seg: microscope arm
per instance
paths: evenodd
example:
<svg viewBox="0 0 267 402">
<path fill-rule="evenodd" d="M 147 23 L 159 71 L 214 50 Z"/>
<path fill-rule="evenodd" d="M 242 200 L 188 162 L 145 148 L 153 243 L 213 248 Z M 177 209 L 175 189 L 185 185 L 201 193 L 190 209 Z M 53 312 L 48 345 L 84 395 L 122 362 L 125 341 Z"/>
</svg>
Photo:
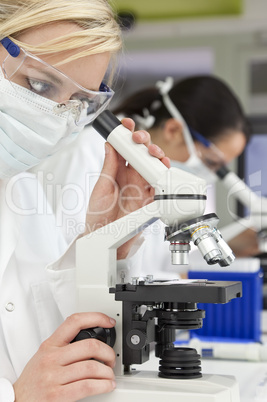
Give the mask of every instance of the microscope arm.
<svg viewBox="0 0 267 402">
<path fill-rule="evenodd" d="M 265 197 L 261 197 L 256 194 L 234 173 L 229 170 L 225 167 L 223 167 L 216 173 L 221 180 L 224 186 L 228 191 L 228 199 L 232 196 L 250 211 L 250 216 L 246 218 L 242 218 L 220 230 L 226 241 L 229 241 L 249 228 L 254 229 L 258 234 L 259 251 L 266 252 L 267 248 L 267 200 Z"/>
<path fill-rule="evenodd" d="M 100 285 L 110 287 L 114 287 L 116 283 L 122 281 L 117 276 L 117 258 L 116 249 L 129 240 L 145 228 L 160 218 L 160 211 L 158 207 L 158 201 L 154 201 L 146 206 L 131 213 L 107 225 L 100 228 L 81 238 L 77 242 L 77 256 L 79 256 L 78 266 L 83 266 L 86 261 L 90 260 L 97 264 L 98 269 L 93 271 L 85 268 L 78 271 L 78 275 L 79 283 L 92 284 L 92 280 L 95 285 Z"/>
<path fill-rule="evenodd" d="M 225 167 L 222 167 L 217 173 L 217 174 L 224 186 L 228 191 L 228 199 L 231 195 L 236 199 L 243 205 L 249 209 L 256 208 L 260 209 L 260 204 L 261 197 L 258 196 L 247 186 L 243 180 L 239 178 L 236 174 Z"/>
</svg>

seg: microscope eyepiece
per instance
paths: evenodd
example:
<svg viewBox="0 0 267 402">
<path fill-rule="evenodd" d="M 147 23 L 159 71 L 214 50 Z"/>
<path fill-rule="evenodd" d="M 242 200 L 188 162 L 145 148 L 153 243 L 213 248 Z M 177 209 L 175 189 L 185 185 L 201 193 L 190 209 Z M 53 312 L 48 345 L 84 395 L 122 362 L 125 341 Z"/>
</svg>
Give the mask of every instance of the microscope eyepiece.
<svg viewBox="0 0 267 402">
<path fill-rule="evenodd" d="M 121 123 L 119 119 L 111 112 L 109 110 L 105 110 L 95 119 L 92 125 L 95 130 L 106 140 L 109 135 L 117 126 L 121 125 Z"/>
</svg>

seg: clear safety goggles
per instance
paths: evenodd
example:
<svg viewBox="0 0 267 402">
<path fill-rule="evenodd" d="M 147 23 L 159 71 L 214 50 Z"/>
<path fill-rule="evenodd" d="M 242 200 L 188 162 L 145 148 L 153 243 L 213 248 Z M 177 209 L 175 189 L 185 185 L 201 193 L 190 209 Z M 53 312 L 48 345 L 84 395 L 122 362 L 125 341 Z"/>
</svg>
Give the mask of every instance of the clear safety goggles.
<svg viewBox="0 0 267 402">
<path fill-rule="evenodd" d="M 2 64 L 2 68 L 5 78 L 11 82 L 19 85 L 38 95 L 54 101 L 56 104 L 53 111 L 57 114 L 68 112 L 72 113 L 76 125 L 83 126 L 93 121 L 108 105 L 114 93 L 107 85 L 102 82 L 98 92 L 84 88 L 62 72 L 56 68 L 30 53 L 19 47 L 7 37 L 0 41 L 9 53 Z"/>
<path fill-rule="evenodd" d="M 197 153 L 199 157 L 202 161 L 208 168 L 214 172 L 216 172 L 221 168 L 227 164 L 225 157 L 222 151 L 219 150 L 217 146 L 198 132 L 195 130 L 189 127 L 189 130 L 192 136 L 198 143 L 198 148 Z"/>
</svg>

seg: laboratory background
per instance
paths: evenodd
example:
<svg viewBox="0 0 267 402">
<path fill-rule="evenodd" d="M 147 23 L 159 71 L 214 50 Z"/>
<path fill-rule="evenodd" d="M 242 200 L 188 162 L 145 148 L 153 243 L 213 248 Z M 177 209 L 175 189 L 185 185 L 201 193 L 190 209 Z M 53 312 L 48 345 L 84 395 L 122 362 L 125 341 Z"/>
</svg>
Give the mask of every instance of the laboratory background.
<svg viewBox="0 0 267 402">
<path fill-rule="evenodd" d="M 208 1 L 170 1 L 163 2 L 155 1 L 137 1 L 133 3 L 126 0 L 117 0 L 113 3 L 120 16 L 124 34 L 124 49 L 119 60 L 118 74 L 115 78 L 115 95 L 112 101 L 111 108 L 139 90 L 154 86 L 156 82 L 170 76 L 176 81 L 195 75 L 213 75 L 224 80 L 238 97 L 250 122 L 252 133 L 249 143 L 240 157 L 232 161 L 229 166 L 256 194 L 267 196 L 267 180 L 265 180 L 267 140 L 267 3 L 263 0 L 232 0 L 212 2 Z M 237 218 L 248 215 L 247 208 L 232 195 L 227 192 L 221 183 L 217 182 L 214 191 L 210 196 L 220 220 L 219 226 L 224 227 Z M 265 264 L 265 254 L 262 254 L 262 264 Z"/>
<path fill-rule="evenodd" d="M 137 91 L 155 86 L 156 82 L 170 76 L 176 81 L 196 75 L 214 75 L 227 83 L 237 96 L 249 121 L 251 132 L 251 138 L 241 155 L 229 164 L 229 169 L 242 179 L 245 184 L 260 198 L 267 196 L 267 161 L 266 157 L 267 147 L 267 2 L 263 0 L 224 0 L 215 2 L 194 0 L 138 1 L 116 0 L 114 4 L 120 16 L 125 44 L 124 50 L 120 56 L 118 74 L 115 78 L 115 96 L 110 107 L 116 108 L 118 104 Z M 267 329 L 265 313 L 267 306 L 267 249 L 263 246 L 261 252 L 255 257 L 241 259 L 245 271 L 237 265 L 236 272 L 226 275 L 234 268 L 226 267 L 222 276 L 215 270 L 211 279 L 236 280 L 244 279 L 243 286 L 247 300 L 241 308 L 232 305 L 235 301 L 230 302 L 224 311 L 213 309 L 214 305 L 206 307 L 206 321 L 200 339 L 226 342 L 260 342 L 267 334 Z M 213 369 L 220 375 L 231 371 L 231 364 L 228 359 L 236 359 L 233 371 L 241 373 L 239 379 L 241 390 L 241 402 L 256 402 L 267 401 L 267 368 L 265 363 L 261 368 L 253 359 L 248 358 L 245 365 L 239 355 L 247 356 L 244 352 L 238 352 L 238 343 L 234 349 L 240 357 L 236 357 L 229 343 L 222 351 L 220 365 L 212 366 L 211 360 L 204 360 L 208 370 Z M 243 194 L 239 198 L 234 191 L 228 191 L 219 179 L 210 194 L 210 201 L 220 219 L 219 228 L 229 228 L 235 230 L 231 224 L 240 219 L 246 220 L 250 214 L 248 206 L 242 200 Z M 234 326 L 225 332 L 221 329 L 214 330 L 215 325 Z M 200 277 L 201 267 L 197 273 L 191 273 L 191 278 Z M 203 275 L 206 278 L 209 267 L 205 266 Z M 216 323 L 220 315 L 223 323 Z M 205 357 L 209 357 L 208 347 Z M 197 329 L 196 336 L 200 334 Z"/>
<path fill-rule="evenodd" d="M 43 96 L 17 82 L 16 75 L 29 59 L 37 71 L 47 68 L 52 80 L 61 84 L 59 94 L 69 85 L 72 95 L 66 100 L 45 97 L 55 120 L 66 114 L 75 127 L 77 141 L 54 153 L 22 175 L 18 190 L 13 192 L 13 177 L 7 193 L 26 213 L 20 216 L 15 207 L 11 216 L 19 217 L 28 231 L 14 229 L 5 214 L 2 223 L 11 228 L 12 240 L 19 238 L 13 258 L 6 262 L 17 275 L 3 274 L 3 295 L 6 300 L 2 309 L 3 323 L 1 328 L 0 385 L 0 402 L 33 401 L 39 393 L 40 375 L 46 373 L 39 395 L 53 395 L 49 401 L 128 402 L 267 402 L 267 0 L 100 0 L 101 7 L 113 8 L 117 17 L 105 17 L 107 22 L 114 22 L 112 33 L 101 26 L 101 32 L 111 38 L 122 30 L 123 48 L 116 61 L 116 68 L 106 73 L 108 50 L 96 47 L 95 61 L 91 70 L 105 78 L 96 88 L 80 83 L 79 78 L 87 65 L 72 59 L 74 69 L 50 63 L 50 51 L 43 60 L 10 40 L 8 32 L 1 40 L 2 51 L 9 53 L 3 62 L 5 75 L 0 81 L 42 100 Z M 192 128 L 170 97 L 175 85 L 195 77 L 213 77 L 227 86 L 235 95 L 241 127 L 226 127 L 242 134 L 243 148 L 230 149 L 232 157 L 227 160 L 216 144 L 232 141 L 231 136 L 212 138 Z M 142 111 L 143 115 L 132 114 L 138 130 L 148 130 L 154 143 L 153 131 L 157 110 L 166 109 L 169 117 L 162 118 L 160 129 L 170 120 L 182 139 L 181 143 L 190 161 L 164 157 L 160 144 L 154 149 L 145 136 L 132 135 L 133 123 L 123 121 L 123 104 L 138 92 L 149 88 L 157 89 L 160 103 Z M 123 199 L 123 185 L 130 188 L 133 182 L 143 195 L 132 209 Z M 107 177 L 122 186 L 112 188 L 112 195 L 120 195 L 109 215 L 100 209 L 111 192 Z M 34 302 L 14 290 L 14 282 L 20 288 L 21 263 L 26 272 L 25 287 Z M 91 23 L 91 7 L 98 0 L 84 0 L 80 5 Z M 46 132 L 48 121 L 34 120 L 33 138 L 40 127 Z M 59 5 L 73 12 L 77 0 L 65 0 Z M 50 394 L 49 383 L 58 385 L 59 393 Z M 30 215 L 33 203 L 44 208 Z M 70 366 L 70 377 L 59 377 L 57 371 L 64 374 Z M 35 15 L 39 15 L 38 2 L 33 0 Z M 210 100 L 210 113 L 219 114 Z M 26 346 L 19 339 L 29 333 Z M 39 276 L 32 286 L 32 272 Z M 80 36 L 80 29 L 67 35 Z M 25 324 L 19 309 L 25 309 Z M 84 76 L 91 79 L 89 66 Z M 27 203 L 21 198 L 17 194 L 27 195 Z M 56 2 L 49 1 L 53 13 Z M 108 380 L 109 388 L 99 388 Z M 113 92 L 108 86 L 111 74 Z M 39 81 L 34 78 L 33 83 L 39 89 Z M 38 257 L 36 265 L 30 254 Z M 77 395 L 70 392 L 77 385 Z M 49 24 L 37 28 L 51 29 Z M 93 380 L 95 389 L 89 383 L 85 380 Z M 68 13 L 63 22 L 70 22 Z M 37 246 L 40 237 L 41 253 Z M 102 66 L 98 72 L 94 65 Z M 55 252 L 50 243 L 58 248 Z"/>
</svg>

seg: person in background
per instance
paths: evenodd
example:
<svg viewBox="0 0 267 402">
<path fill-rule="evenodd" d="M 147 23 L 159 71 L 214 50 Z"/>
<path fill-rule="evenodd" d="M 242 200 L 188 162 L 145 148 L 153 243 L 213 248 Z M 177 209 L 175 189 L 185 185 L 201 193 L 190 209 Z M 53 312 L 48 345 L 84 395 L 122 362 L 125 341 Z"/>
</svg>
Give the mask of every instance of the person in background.
<svg viewBox="0 0 267 402">
<path fill-rule="evenodd" d="M 2 0 L 0 6 L 0 268 L 0 402 L 33 402 L 38 401 L 73 402 L 89 396 L 112 391 L 115 386 L 113 369 L 115 362 L 115 352 L 105 343 L 92 339 L 71 343 L 81 329 L 96 326 L 112 328 L 116 321 L 101 312 L 75 313 L 75 245 L 77 238 L 138 208 L 151 199 L 152 193 L 146 182 L 107 144 L 102 174 L 100 179 L 92 154 L 97 152 L 96 143 L 90 149 L 89 132 L 83 130 L 110 102 L 113 92 L 103 80 L 109 65 L 112 73 L 113 60 L 121 46 L 121 33 L 107 0 Z M 160 149 L 150 144 L 149 134 L 143 130 L 132 134 L 133 141 L 147 145 L 150 153 L 169 166 L 169 162 Z M 118 258 L 125 260 L 133 244 L 127 243 L 118 250 Z M 136 201 L 127 190 L 132 183 L 145 198 Z M 134 132 L 134 121 L 125 118 L 123 124 Z M 94 180 L 90 189 L 89 172 Z M 124 188 L 122 197 L 120 188 Z M 82 223 L 81 230 L 76 229 Z"/>
<path fill-rule="evenodd" d="M 144 89 L 130 96 L 112 111 L 119 116 L 128 116 L 133 118 L 138 128 L 149 130 L 153 143 L 159 146 L 171 160 L 171 165 L 188 171 L 205 179 L 207 183 L 207 212 L 214 212 L 209 210 L 209 193 L 217 179 L 216 172 L 221 166 L 226 165 L 242 153 L 250 136 L 250 128 L 239 101 L 227 84 L 217 77 L 208 75 L 200 75 L 186 78 L 174 83 L 172 78 L 168 77 L 165 82 L 159 81 L 155 87 Z M 228 243 L 238 257 L 255 255 L 259 253 L 255 231 L 246 228 L 243 233 Z"/>
</svg>

